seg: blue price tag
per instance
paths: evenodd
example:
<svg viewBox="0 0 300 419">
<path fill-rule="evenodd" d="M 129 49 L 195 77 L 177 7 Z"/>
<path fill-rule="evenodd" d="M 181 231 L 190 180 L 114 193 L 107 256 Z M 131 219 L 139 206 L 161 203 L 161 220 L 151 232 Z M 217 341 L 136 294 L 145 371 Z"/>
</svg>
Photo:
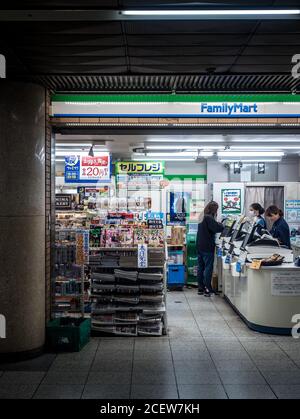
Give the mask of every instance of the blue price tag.
<svg viewBox="0 0 300 419">
<path fill-rule="evenodd" d="M 222 257 L 223 255 L 222 249 L 220 248 L 218 248 L 217 255 L 218 257 Z"/>
<path fill-rule="evenodd" d="M 231 256 L 229 255 L 227 255 L 225 261 L 226 264 L 230 264 L 231 262 Z"/>
<path fill-rule="evenodd" d="M 242 271 L 242 266 L 240 262 L 237 262 L 236 265 L 236 272 L 241 273 Z"/>
</svg>

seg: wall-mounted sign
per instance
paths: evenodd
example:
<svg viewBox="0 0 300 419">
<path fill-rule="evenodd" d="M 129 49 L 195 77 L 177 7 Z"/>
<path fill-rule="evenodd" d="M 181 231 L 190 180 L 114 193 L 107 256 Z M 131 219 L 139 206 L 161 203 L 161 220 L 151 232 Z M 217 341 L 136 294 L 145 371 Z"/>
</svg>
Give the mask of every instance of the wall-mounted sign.
<svg viewBox="0 0 300 419">
<path fill-rule="evenodd" d="M 234 214 L 238 215 L 241 214 L 242 205 L 241 200 L 241 189 L 223 189 L 221 193 L 222 194 L 221 198 L 222 206 L 222 214 L 225 215 L 230 214 Z"/>
<path fill-rule="evenodd" d="M 56 194 L 55 197 L 55 206 L 56 210 L 71 210 L 72 195 L 70 194 Z"/>
<path fill-rule="evenodd" d="M 300 223 L 300 200 L 286 200 L 285 202 L 286 218 L 288 223 Z"/>
<path fill-rule="evenodd" d="M 286 94 L 272 95 L 271 94 L 243 95 L 151 95 L 58 95 L 53 96 L 52 103 L 53 117 L 82 117 L 86 116 L 93 117 L 160 117 L 164 118 L 179 117 L 195 117 L 204 118 L 211 117 L 215 118 L 258 117 L 300 117 L 300 102 L 297 95 Z"/>
<path fill-rule="evenodd" d="M 130 161 L 132 162 L 117 162 L 115 166 L 116 174 L 163 174 L 164 172 L 164 162 L 162 161 L 148 161 L 134 162 Z"/>
<path fill-rule="evenodd" d="M 71 156 L 65 157 L 65 183 L 87 183 L 110 182 L 111 173 L 110 154 L 108 153 L 100 153 L 102 154 L 94 157 L 88 156 Z"/>
</svg>

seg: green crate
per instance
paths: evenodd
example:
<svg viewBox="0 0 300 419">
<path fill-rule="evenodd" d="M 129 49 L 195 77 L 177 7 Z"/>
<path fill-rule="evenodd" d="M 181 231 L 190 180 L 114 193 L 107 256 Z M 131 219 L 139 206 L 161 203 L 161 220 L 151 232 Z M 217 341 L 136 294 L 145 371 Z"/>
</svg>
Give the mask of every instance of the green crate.
<svg viewBox="0 0 300 419">
<path fill-rule="evenodd" d="M 75 318 L 66 317 L 53 320 L 48 322 L 46 329 L 46 344 L 48 349 L 58 352 L 62 351 L 73 352 L 77 352 L 81 350 L 90 340 L 91 328 L 91 319 Z"/>
</svg>

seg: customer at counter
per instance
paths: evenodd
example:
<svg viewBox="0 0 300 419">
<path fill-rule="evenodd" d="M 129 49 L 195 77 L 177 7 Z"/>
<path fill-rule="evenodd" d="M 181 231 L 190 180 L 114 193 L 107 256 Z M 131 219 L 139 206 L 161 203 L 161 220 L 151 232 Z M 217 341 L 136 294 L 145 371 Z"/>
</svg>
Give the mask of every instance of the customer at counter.
<svg viewBox="0 0 300 419">
<path fill-rule="evenodd" d="M 205 207 L 203 215 L 198 226 L 197 239 L 196 243 L 198 254 L 198 294 L 209 297 L 214 291 L 211 284 L 213 271 L 215 250 L 215 234 L 222 232 L 224 228 L 223 224 L 217 222 L 216 219 L 219 205 L 216 202 L 212 201 Z"/>
<path fill-rule="evenodd" d="M 258 203 L 253 203 L 250 207 L 249 212 L 252 218 L 255 220 L 256 224 L 260 225 L 262 229 L 266 229 L 267 227 L 265 219 L 262 216 L 265 212 L 264 208 Z"/>
<path fill-rule="evenodd" d="M 270 230 L 271 235 L 279 241 L 281 245 L 283 245 L 289 248 L 290 249 L 291 248 L 290 233 L 290 229 L 288 224 L 284 218 L 283 215 L 283 211 L 276 206 L 272 204 L 266 211 L 266 217 L 268 217 L 273 223 L 273 225 L 271 231 Z"/>
</svg>

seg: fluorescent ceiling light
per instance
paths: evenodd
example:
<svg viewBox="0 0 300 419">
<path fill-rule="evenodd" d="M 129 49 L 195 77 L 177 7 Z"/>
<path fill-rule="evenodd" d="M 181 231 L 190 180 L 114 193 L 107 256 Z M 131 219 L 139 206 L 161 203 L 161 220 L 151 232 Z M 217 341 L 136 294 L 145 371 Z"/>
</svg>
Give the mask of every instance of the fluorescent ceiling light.
<svg viewBox="0 0 300 419">
<path fill-rule="evenodd" d="M 92 143 L 79 143 L 81 142 L 74 143 L 64 143 L 56 142 L 56 147 L 91 147 L 92 145 Z"/>
<path fill-rule="evenodd" d="M 273 16 L 290 15 L 300 15 L 300 10 L 296 9 L 251 9 L 239 10 L 233 9 L 231 10 L 125 10 L 121 13 L 126 16 L 246 16 L 244 15 L 266 16 L 275 15 Z"/>
<path fill-rule="evenodd" d="M 135 157 L 140 156 L 148 157 L 153 159 L 153 157 L 157 158 L 157 159 L 161 158 L 163 159 L 171 157 L 174 158 L 184 158 L 188 157 L 192 159 L 196 159 L 198 157 L 211 157 L 215 154 L 213 153 L 215 152 L 207 150 L 203 151 L 193 151 L 189 152 L 189 151 L 171 153 L 173 152 L 160 152 L 154 153 L 156 152 L 144 153 L 135 153 L 134 155 Z"/>
<path fill-rule="evenodd" d="M 218 157 L 234 157 L 238 158 L 245 157 L 267 157 L 265 158 L 272 157 L 283 157 L 285 153 L 281 151 L 263 151 L 265 152 L 259 151 L 224 151 L 222 152 L 218 152 Z"/>
<path fill-rule="evenodd" d="M 299 143 L 300 145 L 300 138 L 298 139 L 292 139 L 284 137 L 280 139 L 271 139 L 259 138 L 260 137 L 252 139 L 253 138 L 244 139 L 238 138 L 240 139 L 232 139 L 231 142 L 250 143 L 248 144 L 254 143 L 258 143 L 256 142 L 263 143 L 279 143 L 284 144 L 285 142 L 292 143 Z"/>
<path fill-rule="evenodd" d="M 203 145 L 188 145 L 184 143 L 181 145 L 153 145 L 149 146 L 146 144 L 145 148 L 148 150 L 164 150 L 166 151 L 171 148 L 171 149 L 176 150 L 198 150 L 203 148 Z M 211 146 L 206 146 L 207 148 L 212 149 L 216 149 L 216 150 L 220 149 L 224 149 L 224 145 L 221 145 L 217 146 L 213 145 Z"/>
<path fill-rule="evenodd" d="M 270 145 L 264 146 L 252 146 L 254 147 L 248 146 L 234 146 L 228 145 L 230 146 L 230 150 L 255 150 L 262 150 L 267 153 L 268 153 L 269 150 L 276 150 L 280 151 L 287 150 L 299 150 L 300 152 L 300 143 L 297 147 L 297 145 L 293 146 L 290 145 L 286 146 L 285 145 L 281 146 L 280 145 L 276 146 L 268 146 Z"/>
<path fill-rule="evenodd" d="M 173 158 L 171 157 L 167 157 L 162 159 L 156 159 L 159 161 L 195 161 L 195 158 L 187 158 L 189 157 L 183 158 L 185 157 L 181 158 L 175 157 Z M 136 158 L 138 157 L 133 157 L 132 160 L 135 161 L 152 161 L 153 159 L 154 158 L 146 157 L 142 157 Z"/>
<path fill-rule="evenodd" d="M 212 157 L 214 156 L 214 152 L 212 151 L 200 151 L 197 157 L 199 156 L 200 157 Z"/>
<path fill-rule="evenodd" d="M 200 138 L 196 139 L 190 138 L 174 138 L 170 139 L 160 138 L 153 138 L 146 140 L 146 143 L 158 143 L 156 142 L 163 143 L 198 143 L 196 144 L 203 143 L 207 143 L 222 142 L 225 140 L 224 139 L 220 137 L 219 139 L 212 139 L 206 138 L 204 139 Z"/>
<path fill-rule="evenodd" d="M 55 155 L 58 156 L 68 156 L 73 155 L 86 156 L 88 155 L 87 152 L 79 151 L 78 152 L 73 150 L 68 150 L 70 151 L 65 150 L 67 151 L 56 151 Z M 101 154 L 100 155 L 104 153 L 106 154 L 109 152 L 106 150 L 102 150 L 98 152 L 94 150 L 95 152 L 95 156 L 97 156 L 97 154 Z"/>
<path fill-rule="evenodd" d="M 176 153 L 168 152 L 153 152 L 147 153 L 147 156 L 151 157 L 171 157 L 169 156 L 176 157 L 197 157 L 198 153 L 196 151 L 194 151 L 189 152 L 174 152 Z"/>
<path fill-rule="evenodd" d="M 261 162 L 266 163 L 268 162 L 271 163 L 279 162 L 283 159 L 279 158 L 270 159 L 258 158 L 248 158 L 234 159 L 226 158 L 222 158 L 218 160 L 221 163 L 232 163 L 237 162 L 254 163 Z"/>
</svg>

